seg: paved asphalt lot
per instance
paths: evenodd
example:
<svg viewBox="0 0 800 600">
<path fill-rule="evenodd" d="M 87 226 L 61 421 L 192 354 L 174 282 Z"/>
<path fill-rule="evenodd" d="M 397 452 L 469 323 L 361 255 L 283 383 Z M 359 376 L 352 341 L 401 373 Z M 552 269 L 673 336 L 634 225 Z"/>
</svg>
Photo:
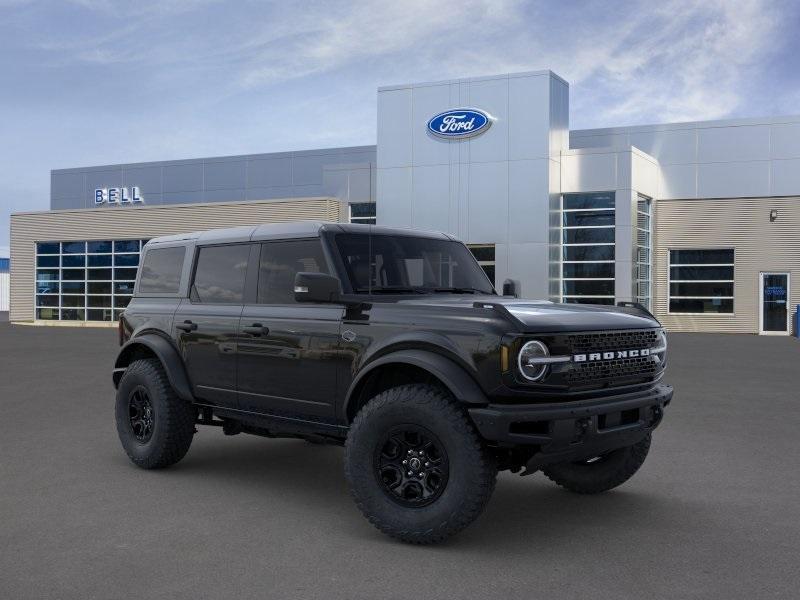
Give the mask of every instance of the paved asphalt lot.
<svg viewBox="0 0 800 600">
<path fill-rule="evenodd" d="M 438 547 L 409 547 L 382 536 L 363 519 L 349 497 L 342 476 L 342 449 L 246 436 L 224 437 L 218 429 L 201 428 L 185 461 L 163 472 L 147 472 L 134 467 L 121 450 L 114 427 L 111 373 L 117 332 L 109 329 L 34 328 L 0 323 L 0 598 L 170 598 L 416 598 L 423 599 L 608 598 L 798 598 L 800 586 L 800 442 L 800 344 L 796 339 L 714 335 L 671 335 L 670 380 L 677 393 L 642 471 L 625 486 L 602 496 L 580 497 L 561 490 L 538 475 L 522 478 L 504 472 L 485 514 L 463 534 Z"/>
</svg>

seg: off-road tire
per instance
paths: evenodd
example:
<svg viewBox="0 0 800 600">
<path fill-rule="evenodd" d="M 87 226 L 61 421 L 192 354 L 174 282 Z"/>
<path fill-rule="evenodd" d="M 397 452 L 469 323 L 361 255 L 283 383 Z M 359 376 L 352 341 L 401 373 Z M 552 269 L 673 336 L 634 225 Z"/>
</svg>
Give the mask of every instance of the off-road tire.
<svg viewBox="0 0 800 600">
<path fill-rule="evenodd" d="M 115 407 L 117 431 L 123 447 L 129 457 L 137 466 L 147 469 L 163 468 L 175 464 L 184 457 L 190 447 L 195 430 L 196 411 L 192 404 L 179 398 L 171 386 L 161 363 L 155 359 L 143 359 L 132 362 L 126 370 L 118 386 Z M 132 426 L 129 414 L 129 404 L 132 392 L 143 387 L 148 395 L 153 417 L 152 433 L 149 438 L 144 442 L 138 440 Z"/>
<path fill-rule="evenodd" d="M 615 450 L 603 456 L 595 462 L 576 462 L 558 463 L 544 467 L 542 471 L 550 480 L 570 491 L 581 494 L 596 494 L 610 490 L 624 483 L 636 473 L 645 461 L 651 444 L 651 437 L 649 433 L 644 439 L 633 445 Z"/>
<path fill-rule="evenodd" d="M 493 456 L 487 451 L 463 409 L 447 391 L 431 385 L 411 384 L 392 388 L 372 398 L 360 411 L 353 422 L 345 446 L 345 476 L 358 508 L 376 528 L 394 538 L 413 544 L 429 544 L 441 542 L 465 528 L 481 514 L 495 487 L 497 468 Z M 448 464 L 448 477 L 439 496 L 429 504 L 416 507 L 403 506 L 390 496 L 379 479 L 376 468 L 376 449 L 385 435 L 393 428 L 406 426 L 424 428 L 438 438 L 446 452 Z"/>
</svg>

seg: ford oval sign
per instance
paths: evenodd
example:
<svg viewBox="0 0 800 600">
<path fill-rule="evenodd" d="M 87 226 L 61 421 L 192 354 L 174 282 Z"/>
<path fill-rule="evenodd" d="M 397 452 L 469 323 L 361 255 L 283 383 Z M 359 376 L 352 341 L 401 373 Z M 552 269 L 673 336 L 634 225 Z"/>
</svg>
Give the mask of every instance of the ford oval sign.
<svg viewBox="0 0 800 600">
<path fill-rule="evenodd" d="M 460 139 L 473 137 L 481 134 L 490 128 L 493 118 L 487 113 L 479 109 L 465 108 L 447 110 L 429 119 L 427 125 L 428 131 L 435 136 L 448 139 Z"/>
</svg>

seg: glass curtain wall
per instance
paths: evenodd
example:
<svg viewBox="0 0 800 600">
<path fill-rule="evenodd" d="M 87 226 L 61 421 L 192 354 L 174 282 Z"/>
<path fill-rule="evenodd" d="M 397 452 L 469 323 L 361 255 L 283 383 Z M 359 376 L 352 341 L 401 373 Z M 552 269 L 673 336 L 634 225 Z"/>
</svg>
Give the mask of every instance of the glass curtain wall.
<svg viewBox="0 0 800 600">
<path fill-rule="evenodd" d="M 376 225 L 376 203 L 372 202 L 366 202 L 364 203 L 353 203 L 349 205 L 350 217 L 350 222 L 353 223 L 367 224 Z"/>
<path fill-rule="evenodd" d="M 652 268 L 652 199 L 640 195 L 637 204 L 637 245 L 636 262 L 634 266 L 634 279 L 636 287 L 636 301 L 643 305 L 647 310 L 651 310 Z"/>
<path fill-rule="evenodd" d="M 669 313 L 699 314 L 706 313 L 734 313 L 734 274 L 735 264 L 733 247 L 723 249 L 669 249 Z"/>
<path fill-rule="evenodd" d="M 495 245 L 482 244 L 478 245 L 472 244 L 474 245 L 468 245 L 468 247 L 488 277 L 494 286 L 495 284 L 496 261 L 495 250 Z"/>
<path fill-rule="evenodd" d="M 562 288 L 561 293 L 562 301 L 574 303 L 615 304 L 615 192 L 563 194 L 561 207 L 562 217 L 561 229 L 562 233 Z"/>
<path fill-rule="evenodd" d="M 109 321 L 116 320 L 131 298 L 138 268 L 141 248 L 147 240 L 126 240 L 37 242 L 36 250 L 35 317 L 42 320 L 97 321 Z"/>
</svg>

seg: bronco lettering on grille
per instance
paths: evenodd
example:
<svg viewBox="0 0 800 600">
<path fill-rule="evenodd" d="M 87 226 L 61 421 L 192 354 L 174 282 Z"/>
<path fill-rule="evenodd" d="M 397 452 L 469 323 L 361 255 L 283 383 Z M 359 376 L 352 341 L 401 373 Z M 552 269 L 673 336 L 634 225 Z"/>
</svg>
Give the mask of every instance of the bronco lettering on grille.
<svg viewBox="0 0 800 600">
<path fill-rule="evenodd" d="M 622 350 L 591 353 L 577 354 L 573 354 L 573 362 L 592 362 L 609 360 L 644 357 L 650 355 L 650 348 L 645 348 L 643 349 Z"/>
</svg>

